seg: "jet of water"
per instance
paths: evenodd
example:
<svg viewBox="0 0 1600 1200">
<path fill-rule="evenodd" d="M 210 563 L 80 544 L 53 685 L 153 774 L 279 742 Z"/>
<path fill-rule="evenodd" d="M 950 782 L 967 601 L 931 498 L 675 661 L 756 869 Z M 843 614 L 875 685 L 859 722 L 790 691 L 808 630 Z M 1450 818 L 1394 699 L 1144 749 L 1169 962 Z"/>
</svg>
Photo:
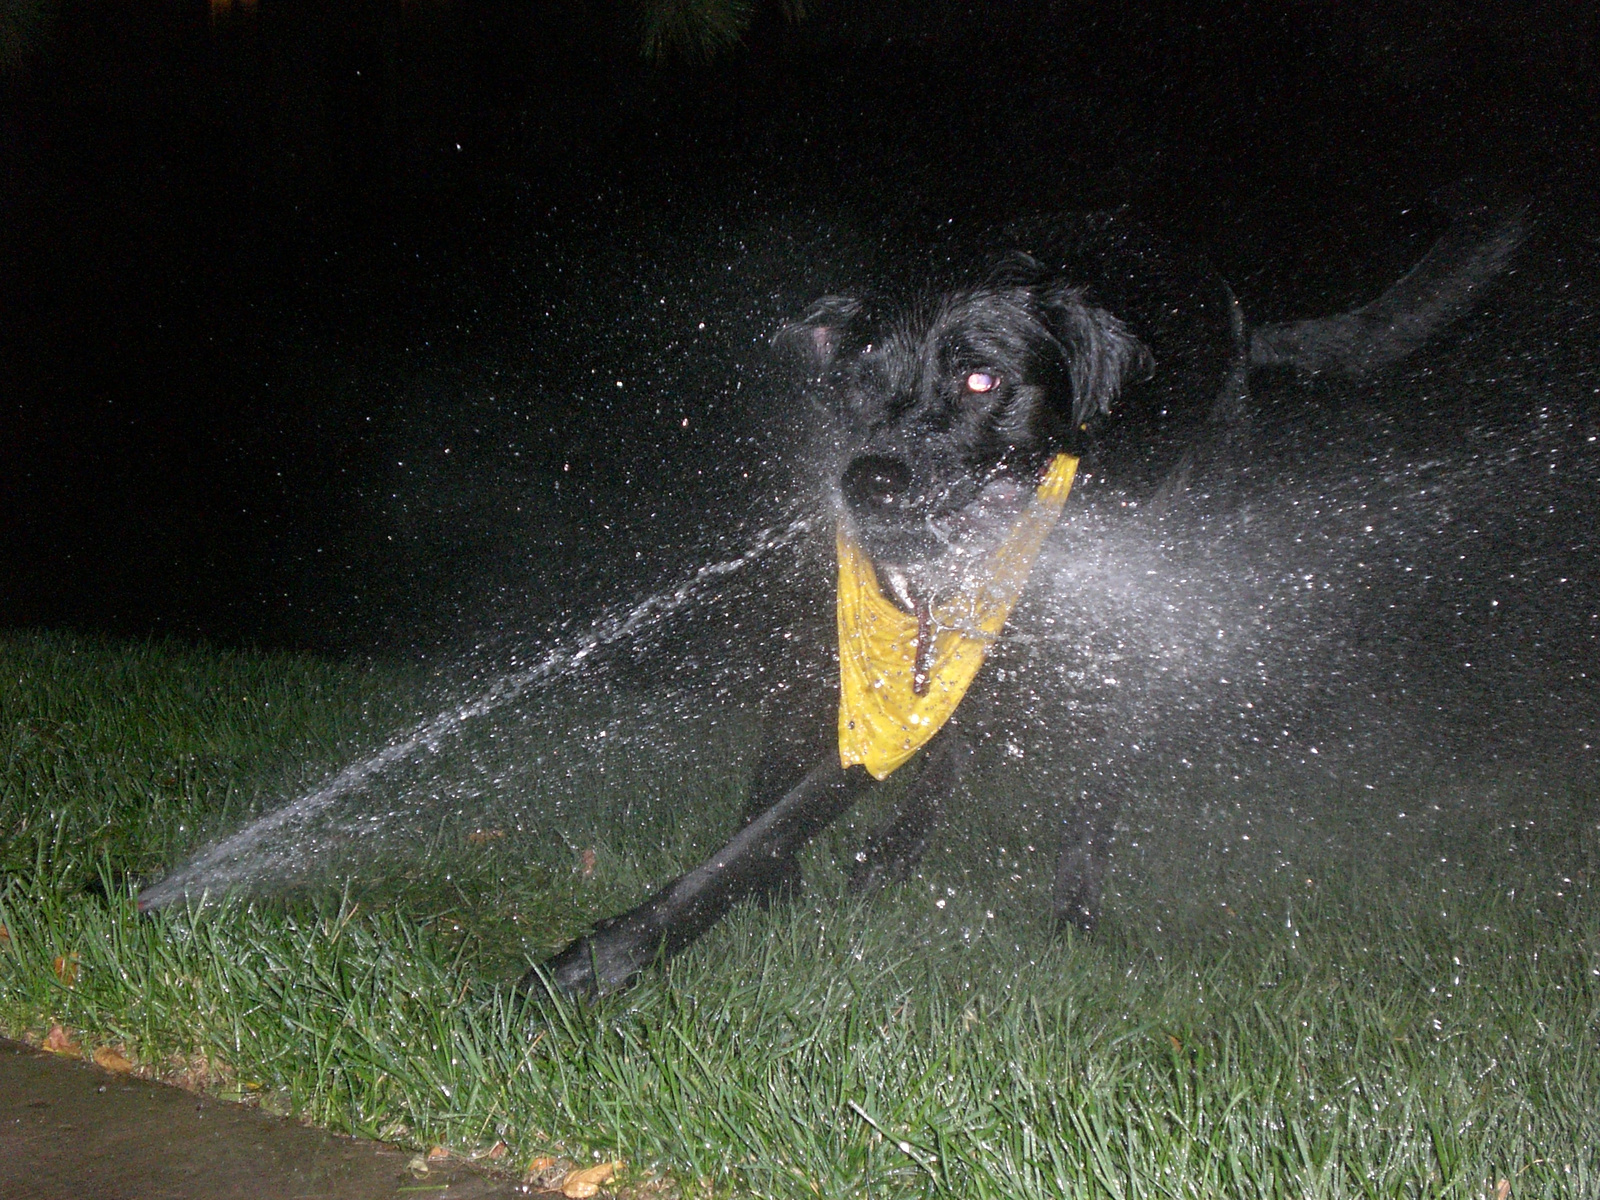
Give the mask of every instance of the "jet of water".
<svg viewBox="0 0 1600 1200">
<path fill-rule="evenodd" d="M 633 639 L 651 625 L 695 601 L 711 583 L 794 543 L 815 526 L 813 517 L 803 516 L 760 530 L 750 548 L 734 558 L 703 564 L 675 587 L 652 594 L 627 609 L 603 615 L 578 639 L 555 647 L 536 663 L 500 676 L 470 700 L 423 721 L 367 757 L 346 766 L 322 786 L 265 815 L 203 851 L 139 894 L 136 906 L 142 913 L 157 910 L 180 900 L 236 885 L 271 863 L 274 843 L 307 823 L 339 799 L 361 789 L 391 768 L 413 759 L 421 752 L 435 753 L 469 723 L 519 699 L 533 688 L 576 670 L 600 650 Z"/>
</svg>

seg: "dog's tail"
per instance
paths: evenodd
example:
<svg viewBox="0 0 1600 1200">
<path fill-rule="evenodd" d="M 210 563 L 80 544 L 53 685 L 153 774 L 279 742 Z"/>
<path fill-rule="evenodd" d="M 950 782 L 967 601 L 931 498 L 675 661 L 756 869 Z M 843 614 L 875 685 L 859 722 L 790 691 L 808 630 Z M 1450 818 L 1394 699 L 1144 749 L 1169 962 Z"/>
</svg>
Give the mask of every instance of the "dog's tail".
<svg viewBox="0 0 1600 1200">
<path fill-rule="evenodd" d="M 1251 331 L 1250 366 L 1291 366 L 1309 373 L 1336 373 L 1354 377 L 1368 376 L 1402 360 L 1469 310 L 1506 265 L 1528 234 L 1528 204 L 1511 207 L 1483 207 L 1458 213 L 1456 221 L 1416 266 L 1369 304 L 1348 312 L 1324 318 L 1264 325 Z"/>
</svg>

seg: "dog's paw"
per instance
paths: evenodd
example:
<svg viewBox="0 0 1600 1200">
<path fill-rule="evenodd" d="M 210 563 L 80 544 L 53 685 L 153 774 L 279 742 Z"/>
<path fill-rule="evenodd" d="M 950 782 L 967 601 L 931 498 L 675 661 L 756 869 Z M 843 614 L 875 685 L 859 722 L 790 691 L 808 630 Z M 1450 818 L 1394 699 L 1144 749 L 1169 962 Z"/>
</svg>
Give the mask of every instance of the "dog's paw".
<svg viewBox="0 0 1600 1200">
<path fill-rule="evenodd" d="M 592 998 L 600 993 L 593 965 L 590 939 L 584 938 L 570 944 L 561 952 L 527 971 L 519 981 L 518 989 L 535 996 L 548 992 L 570 999 Z"/>
<path fill-rule="evenodd" d="M 1099 917 L 1098 906 L 1079 899 L 1075 899 L 1065 904 L 1057 903 L 1055 907 L 1055 917 L 1058 929 L 1064 930 L 1071 929 L 1085 935 L 1092 934 L 1097 926 Z"/>
<path fill-rule="evenodd" d="M 546 988 L 569 998 L 589 998 L 622 990 L 635 982 L 644 969 L 658 956 L 662 933 L 651 923 L 630 914 L 602 922 L 591 935 L 577 940 L 556 955 L 524 974 L 520 986 L 533 994 Z"/>
<path fill-rule="evenodd" d="M 1054 913 L 1058 928 L 1072 928 L 1083 934 L 1092 934 L 1099 920 L 1105 865 L 1081 846 L 1064 852 L 1058 866 L 1053 901 Z"/>
</svg>

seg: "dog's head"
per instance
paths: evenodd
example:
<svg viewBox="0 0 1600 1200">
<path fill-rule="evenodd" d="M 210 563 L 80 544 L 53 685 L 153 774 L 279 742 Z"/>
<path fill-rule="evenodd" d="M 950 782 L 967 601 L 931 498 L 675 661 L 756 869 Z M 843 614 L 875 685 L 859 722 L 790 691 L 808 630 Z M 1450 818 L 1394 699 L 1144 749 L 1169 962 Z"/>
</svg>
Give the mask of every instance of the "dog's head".
<svg viewBox="0 0 1600 1200">
<path fill-rule="evenodd" d="M 840 499 L 867 551 L 881 567 L 915 571 L 936 563 L 989 516 L 1019 511 L 1054 453 L 1078 451 L 1095 424 L 1111 412 L 1123 383 L 1147 373 L 1154 363 L 1147 349 L 1115 316 L 1088 303 L 1082 291 L 1053 279 L 1033 260 L 1017 255 L 978 287 L 951 291 L 903 307 L 830 295 L 780 331 L 775 341 L 799 352 L 819 379 L 847 440 L 847 451 L 838 481 Z"/>
</svg>

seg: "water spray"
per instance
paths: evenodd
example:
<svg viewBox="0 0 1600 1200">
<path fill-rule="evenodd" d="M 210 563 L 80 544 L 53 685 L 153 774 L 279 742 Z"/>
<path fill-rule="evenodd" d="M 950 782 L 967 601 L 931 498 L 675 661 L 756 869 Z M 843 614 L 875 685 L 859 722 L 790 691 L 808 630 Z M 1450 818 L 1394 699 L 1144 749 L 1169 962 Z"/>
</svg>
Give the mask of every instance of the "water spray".
<svg viewBox="0 0 1600 1200">
<path fill-rule="evenodd" d="M 435 753 L 471 722 L 521 698 L 533 688 L 577 668 L 601 650 L 633 637 L 646 627 L 693 602 L 709 584 L 791 544 L 814 527 L 814 518 L 806 516 L 760 530 L 751 549 L 733 558 L 702 565 L 675 587 L 649 596 L 626 609 L 601 616 L 580 638 L 552 649 L 536 663 L 500 676 L 475 697 L 417 724 L 374 753 L 347 766 L 320 787 L 263 816 L 200 853 L 137 895 L 138 911 L 151 912 L 192 896 L 236 884 L 259 871 L 261 847 L 276 835 L 304 825 L 341 798 L 358 791 L 390 769 L 415 758 L 421 752 Z"/>
</svg>

